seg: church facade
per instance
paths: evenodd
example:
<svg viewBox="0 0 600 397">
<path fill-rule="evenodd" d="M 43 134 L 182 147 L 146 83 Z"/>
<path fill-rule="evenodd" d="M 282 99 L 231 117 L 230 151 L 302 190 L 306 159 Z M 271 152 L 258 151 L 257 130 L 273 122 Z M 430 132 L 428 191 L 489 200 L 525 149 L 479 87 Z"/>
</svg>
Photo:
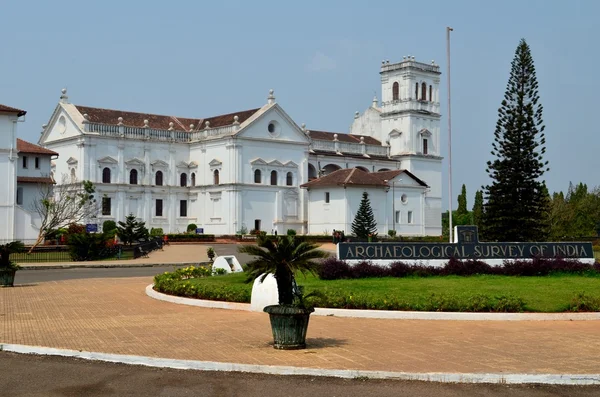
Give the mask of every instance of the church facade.
<svg viewBox="0 0 600 397">
<path fill-rule="evenodd" d="M 41 145 L 61 155 L 52 165 L 52 177 L 59 182 L 67 174 L 70 183 L 89 179 L 95 184 L 98 198 L 102 200 L 100 213 L 94 223 L 101 225 L 106 220 L 123 220 L 129 213 L 146 222 L 147 227 L 162 228 L 164 232 L 183 232 L 192 222 L 207 233 L 221 235 L 256 229 L 284 234 L 291 228 L 301 234 L 330 233 L 339 224 L 347 225 L 355 210 L 353 202 L 345 201 L 344 222 L 331 212 L 331 203 L 322 203 L 325 193 L 339 197 L 349 186 L 332 182 L 321 195 L 310 182 L 332 175 L 337 171 L 357 168 L 363 174 L 398 171 L 378 183 L 352 186 L 386 198 L 372 203 L 378 214 L 379 233 L 385 234 L 392 228 L 402 235 L 441 235 L 441 163 L 439 140 L 439 65 L 417 62 L 410 57 L 398 63 L 381 65 L 382 96 L 381 106 L 376 99 L 362 115 L 357 112 L 348 134 L 313 130 L 295 122 L 276 101 L 272 89 L 264 106 L 207 118 L 186 118 L 89 107 L 71 103 L 65 89 L 39 141 Z"/>
</svg>

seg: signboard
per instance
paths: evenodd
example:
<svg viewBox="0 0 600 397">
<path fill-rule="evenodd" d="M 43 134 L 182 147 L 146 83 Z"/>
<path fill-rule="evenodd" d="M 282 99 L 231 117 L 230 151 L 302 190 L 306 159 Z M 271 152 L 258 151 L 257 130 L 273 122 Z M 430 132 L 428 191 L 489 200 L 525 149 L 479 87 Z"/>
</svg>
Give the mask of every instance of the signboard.
<svg viewBox="0 0 600 397">
<path fill-rule="evenodd" d="M 196 230 L 196 234 L 204 234 L 204 229 L 202 228 L 197 228 Z"/>
<path fill-rule="evenodd" d="M 86 224 L 86 232 L 89 233 L 93 233 L 98 232 L 98 225 L 96 224 Z"/>
<path fill-rule="evenodd" d="M 590 258 L 594 258 L 592 244 L 583 242 L 564 242 L 508 243 L 504 242 L 492 243 L 478 242 L 477 228 L 472 226 L 464 228 L 458 227 L 458 243 L 429 243 L 409 242 L 387 243 L 338 243 L 339 259 L 344 260 L 441 260 L 446 260 L 452 257 L 463 260 L 468 259 L 526 259 L 534 257 Z"/>
</svg>

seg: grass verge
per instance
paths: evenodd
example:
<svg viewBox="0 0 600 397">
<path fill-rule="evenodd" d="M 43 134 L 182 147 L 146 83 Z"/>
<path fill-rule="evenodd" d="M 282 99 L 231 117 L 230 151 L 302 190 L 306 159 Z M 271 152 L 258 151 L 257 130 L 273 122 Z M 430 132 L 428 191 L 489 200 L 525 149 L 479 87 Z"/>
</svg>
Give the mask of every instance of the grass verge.
<svg viewBox="0 0 600 397">
<path fill-rule="evenodd" d="M 312 276 L 299 278 L 298 282 L 305 287 L 305 292 L 317 291 L 320 296 L 311 298 L 311 303 L 318 307 L 388 310 L 504 312 L 554 312 L 577 311 L 600 311 L 600 276 L 588 275 L 554 274 L 549 276 L 539 277 L 520 277 L 487 275 L 463 277 L 457 276 L 349 279 L 325 281 Z M 155 278 L 155 290 L 169 294 L 204 299 L 250 303 L 252 284 L 244 284 L 245 274 L 238 273 L 220 276 L 187 278 L 182 279 L 160 275 Z"/>
</svg>

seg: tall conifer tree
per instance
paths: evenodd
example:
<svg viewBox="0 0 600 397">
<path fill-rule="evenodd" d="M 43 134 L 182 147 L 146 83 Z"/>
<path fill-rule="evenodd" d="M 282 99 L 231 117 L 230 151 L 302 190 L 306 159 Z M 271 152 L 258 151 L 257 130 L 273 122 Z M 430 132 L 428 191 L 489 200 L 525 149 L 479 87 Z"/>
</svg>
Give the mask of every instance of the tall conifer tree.
<svg viewBox="0 0 600 397">
<path fill-rule="evenodd" d="M 367 192 L 363 192 L 361 202 L 358 210 L 352 224 L 352 230 L 353 234 L 360 238 L 366 238 L 370 235 L 375 237 L 377 234 L 377 224 L 375 220 L 374 215 L 370 203 Z"/>
<path fill-rule="evenodd" d="M 483 214 L 483 208 L 484 204 L 483 197 L 483 193 L 481 190 L 477 190 L 475 195 L 473 209 L 472 207 L 473 220 L 473 224 L 479 227 L 481 227 L 481 222 Z"/>
<path fill-rule="evenodd" d="M 545 139 L 542 115 L 543 106 L 539 103 L 538 87 L 533 60 L 528 44 L 522 39 L 517 48 L 511 66 L 511 72 L 504 98 L 499 109 L 492 154 L 496 159 L 487 162 L 487 171 L 493 183 L 484 187 L 486 202 L 484 206 L 483 223 L 484 238 L 489 241 L 545 241 L 547 232 L 545 212 L 547 208 L 544 182 L 541 178 L 547 169 L 548 162 L 543 160 L 545 149 Z"/>
</svg>

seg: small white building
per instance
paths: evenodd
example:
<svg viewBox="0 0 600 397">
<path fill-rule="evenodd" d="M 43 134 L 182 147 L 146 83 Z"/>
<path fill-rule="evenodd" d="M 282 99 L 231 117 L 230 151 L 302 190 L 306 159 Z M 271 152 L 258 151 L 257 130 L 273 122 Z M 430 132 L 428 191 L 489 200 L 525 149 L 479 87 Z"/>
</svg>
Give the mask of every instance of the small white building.
<svg viewBox="0 0 600 397">
<path fill-rule="evenodd" d="M 396 230 L 397 234 L 418 236 L 425 235 L 425 197 L 429 190 L 427 184 L 406 170 L 399 170 L 376 172 L 369 173 L 357 168 L 352 169 L 342 169 L 302 185 L 308 192 L 308 200 L 309 204 L 308 213 L 308 234 L 329 234 L 334 230 L 342 230 L 347 235 L 351 234 L 352 224 L 361 203 L 363 192 L 368 193 L 370 203 L 377 225 L 377 234 L 386 236 L 389 230 Z"/>
<path fill-rule="evenodd" d="M 161 228 L 166 232 L 183 232 L 191 222 L 208 233 L 220 235 L 255 229 L 284 234 L 289 228 L 301 233 L 322 233 L 340 223 L 347 224 L 346 220 L 330 218 L 331 226 L 309 215 L 309 201 L 313 196 L 299 186 L 338 170 L 358 168 L 365 172 L 404 170 L 424 181 L 429 189 L 420 188 L 420 199 L 410 203 L 421 206 L 414 211 L 412 223 L 393 222 L 392 211 L 380 211 L 382 230 L 398 228 L 398 234 L 441 234 L 441 161 L 439 139 L 439 65 L 417 62 L 411 57 L 395 64 L 384 63 L 381 67 L 382 85 L 382 102 L 379 108 L 377 98 L 362 115 L 357 112 L 349 134 L 313 130 L 295 122 L 276 101 L 272 89 L 265 104 L 254 109 L 227 113 L 219 116 L 186 118 L 92 107 L 72 104 L 65 89 L 38 143 L 61 154 L 53 169 L 57 181 L 67 174 L 71 181 L 91 180 L 102 200 L 102 210 L 95 222 L 100 225 L 107 220 L 121 221 L 130 213 L 146 223 L 147 227 Z M 398 200 L 398 208 L 409 208 Z M 376 192 L 385 186 L 374 186 Z"/>
<path fill-rule="evenodd" d="M 54 184 L 50 174 L 52 157 L 57 157 L 58 153 L 17 138 L 17 124 L 23 120 L 26 111 L 0 105 L 0 172 L 2 176 L 4 189 L 0 187 L 0 243 L 18 240 L 25 242 L 30 242 L 38 237 L 41 220 L 38 213 L 33 210 L 34 202 L 40 199 L 40 185 Z"/>
</svg>

